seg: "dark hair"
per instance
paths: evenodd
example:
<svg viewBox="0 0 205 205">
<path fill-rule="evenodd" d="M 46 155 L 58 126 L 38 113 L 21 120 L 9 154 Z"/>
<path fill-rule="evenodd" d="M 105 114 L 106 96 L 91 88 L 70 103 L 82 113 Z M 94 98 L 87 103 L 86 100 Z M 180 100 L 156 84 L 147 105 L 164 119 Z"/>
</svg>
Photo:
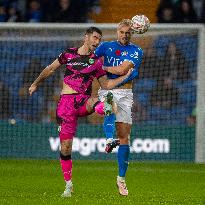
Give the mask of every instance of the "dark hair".
<svg viewBox="0 0 205 205">
<path fill-rule="evenodd" d="M 101 36 L 102 34 L 102 32 L 99 28 L 95 27 L 90 27 L 86 30 L 85 34 L 93 34 L 91 33 L 96 32 L 100 34 Z"/>
</svg>

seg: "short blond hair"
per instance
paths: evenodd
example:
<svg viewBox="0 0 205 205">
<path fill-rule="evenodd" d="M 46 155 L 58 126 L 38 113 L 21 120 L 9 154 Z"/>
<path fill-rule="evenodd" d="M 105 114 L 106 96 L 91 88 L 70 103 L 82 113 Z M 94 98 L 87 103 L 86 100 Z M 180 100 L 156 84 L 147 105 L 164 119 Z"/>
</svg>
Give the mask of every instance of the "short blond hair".
<svg viewBox="0 0 205 205">
<path fill-rule="evenodd" d="M 131 28 L 132 24 L 132 21 L 129 19 L 122 19 L 120 23 L 119 21 L 118 28 L 122 26 L 130 26 Z"/>
</svg>

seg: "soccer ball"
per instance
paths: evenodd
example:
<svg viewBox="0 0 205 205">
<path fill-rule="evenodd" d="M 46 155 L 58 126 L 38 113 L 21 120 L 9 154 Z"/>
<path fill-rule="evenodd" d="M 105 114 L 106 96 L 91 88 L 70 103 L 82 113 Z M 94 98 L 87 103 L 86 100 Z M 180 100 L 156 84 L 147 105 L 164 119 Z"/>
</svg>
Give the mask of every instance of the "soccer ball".
<svg viewBox="0 0 205 205">
<path fill-rule="evenodd" d="M 142 34 L 146 32 L 149 29 L 150 25 L 150 21 L 147 16 L 143 15 L 136 15 L 131 19 L 132 23 L 132 27 L 131 27 L 134 31 L 135 32 L 138 34 Z"/>
</svg>

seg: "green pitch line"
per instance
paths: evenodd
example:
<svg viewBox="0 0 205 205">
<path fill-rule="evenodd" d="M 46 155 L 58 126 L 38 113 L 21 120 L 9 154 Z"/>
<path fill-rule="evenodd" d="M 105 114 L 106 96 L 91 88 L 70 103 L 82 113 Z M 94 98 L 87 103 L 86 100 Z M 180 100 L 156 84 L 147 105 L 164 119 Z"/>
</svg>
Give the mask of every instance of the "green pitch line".
<svg viewBox="0 0 205 205">
<path fill-rule="evenodd" d="M 127 185 L 130 193 L 128 197 L 123 197 L 118 194 L 115 183 L 117 172 L 117 166 L 116 162 L 110 161 L 74 161 L 73 170 L 74 195 L 70 198 L 62 199 L 60 196 L 64 189 L 64 183 L 61 171 L 59 161 L 43 160 L 0 160 L 0 205 L 17 205 L 32 204 L 39 205 L 44 204 L 48 205 L 51 204 L 55 205 L 62 204 L 96 205 L 101 204 L 103 205 L 110 204 L 159 205 L 205 205 L 205 165 L 200 164 L 184 163 L 179 164 L 173 163 L 141 163 L 131 162 L 127 175 Z"/>
</svg>

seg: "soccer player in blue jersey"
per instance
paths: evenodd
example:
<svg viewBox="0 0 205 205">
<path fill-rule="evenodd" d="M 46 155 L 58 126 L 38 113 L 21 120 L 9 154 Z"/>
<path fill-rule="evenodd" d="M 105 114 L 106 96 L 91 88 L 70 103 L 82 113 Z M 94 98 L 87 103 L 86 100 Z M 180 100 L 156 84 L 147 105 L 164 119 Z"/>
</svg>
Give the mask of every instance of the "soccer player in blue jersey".
<svg viewBox="0 0 205 205">
<path fill-rule="evenodd" d="M 131 112 L 133 102 L 132 83 L 133 79 L 138 76 L 138 70 L 141 63 L 143 54 L 143 50 L 139 46 L 135 45 L 130 42 L 133 32 L 131 28 L 132 24 L 131 20 L 127 19 L 123 19 L 118 25 L 117 30 L 117 40 L 109 42 L 105 42 L 101 43 L 97 49 L 95 50 L 95 54 L 99 57 L 104 57 L 104 68 L 106 71 L 109 79 L 115 79 L 127 73 L 130 69 L 134 68 L 132 74 L 127 78 L 116 88 L 108 91 L 101 89 L 99 91 L 99 95 L 101 99 L 107 96 L 107 92 L 111 92 L 113 96 L 113 100 L 117 105 L 117 112 L 115 117 L 113 113 L 105 117 L 104 129 L 106 133 L 107 140 L 106 151 L 111 152 L 113 148 L 117 145 L 119 140 L 118 159 L 118 164 L 119 172 L 117 178 L 117 185 L 119 189 L 119 193 L 124 196 L 128 196 L 128 190 L 125 181 L 125 177 L 128 166 L 129 157 L 130 149 L 129 145 L 130 141 L 130 135 L 132 123 L 132 119 Z M 113 138 L 113 134 L 115 127 L 116 124 L 116 128 L 117 140 Z"/>
</svg>

